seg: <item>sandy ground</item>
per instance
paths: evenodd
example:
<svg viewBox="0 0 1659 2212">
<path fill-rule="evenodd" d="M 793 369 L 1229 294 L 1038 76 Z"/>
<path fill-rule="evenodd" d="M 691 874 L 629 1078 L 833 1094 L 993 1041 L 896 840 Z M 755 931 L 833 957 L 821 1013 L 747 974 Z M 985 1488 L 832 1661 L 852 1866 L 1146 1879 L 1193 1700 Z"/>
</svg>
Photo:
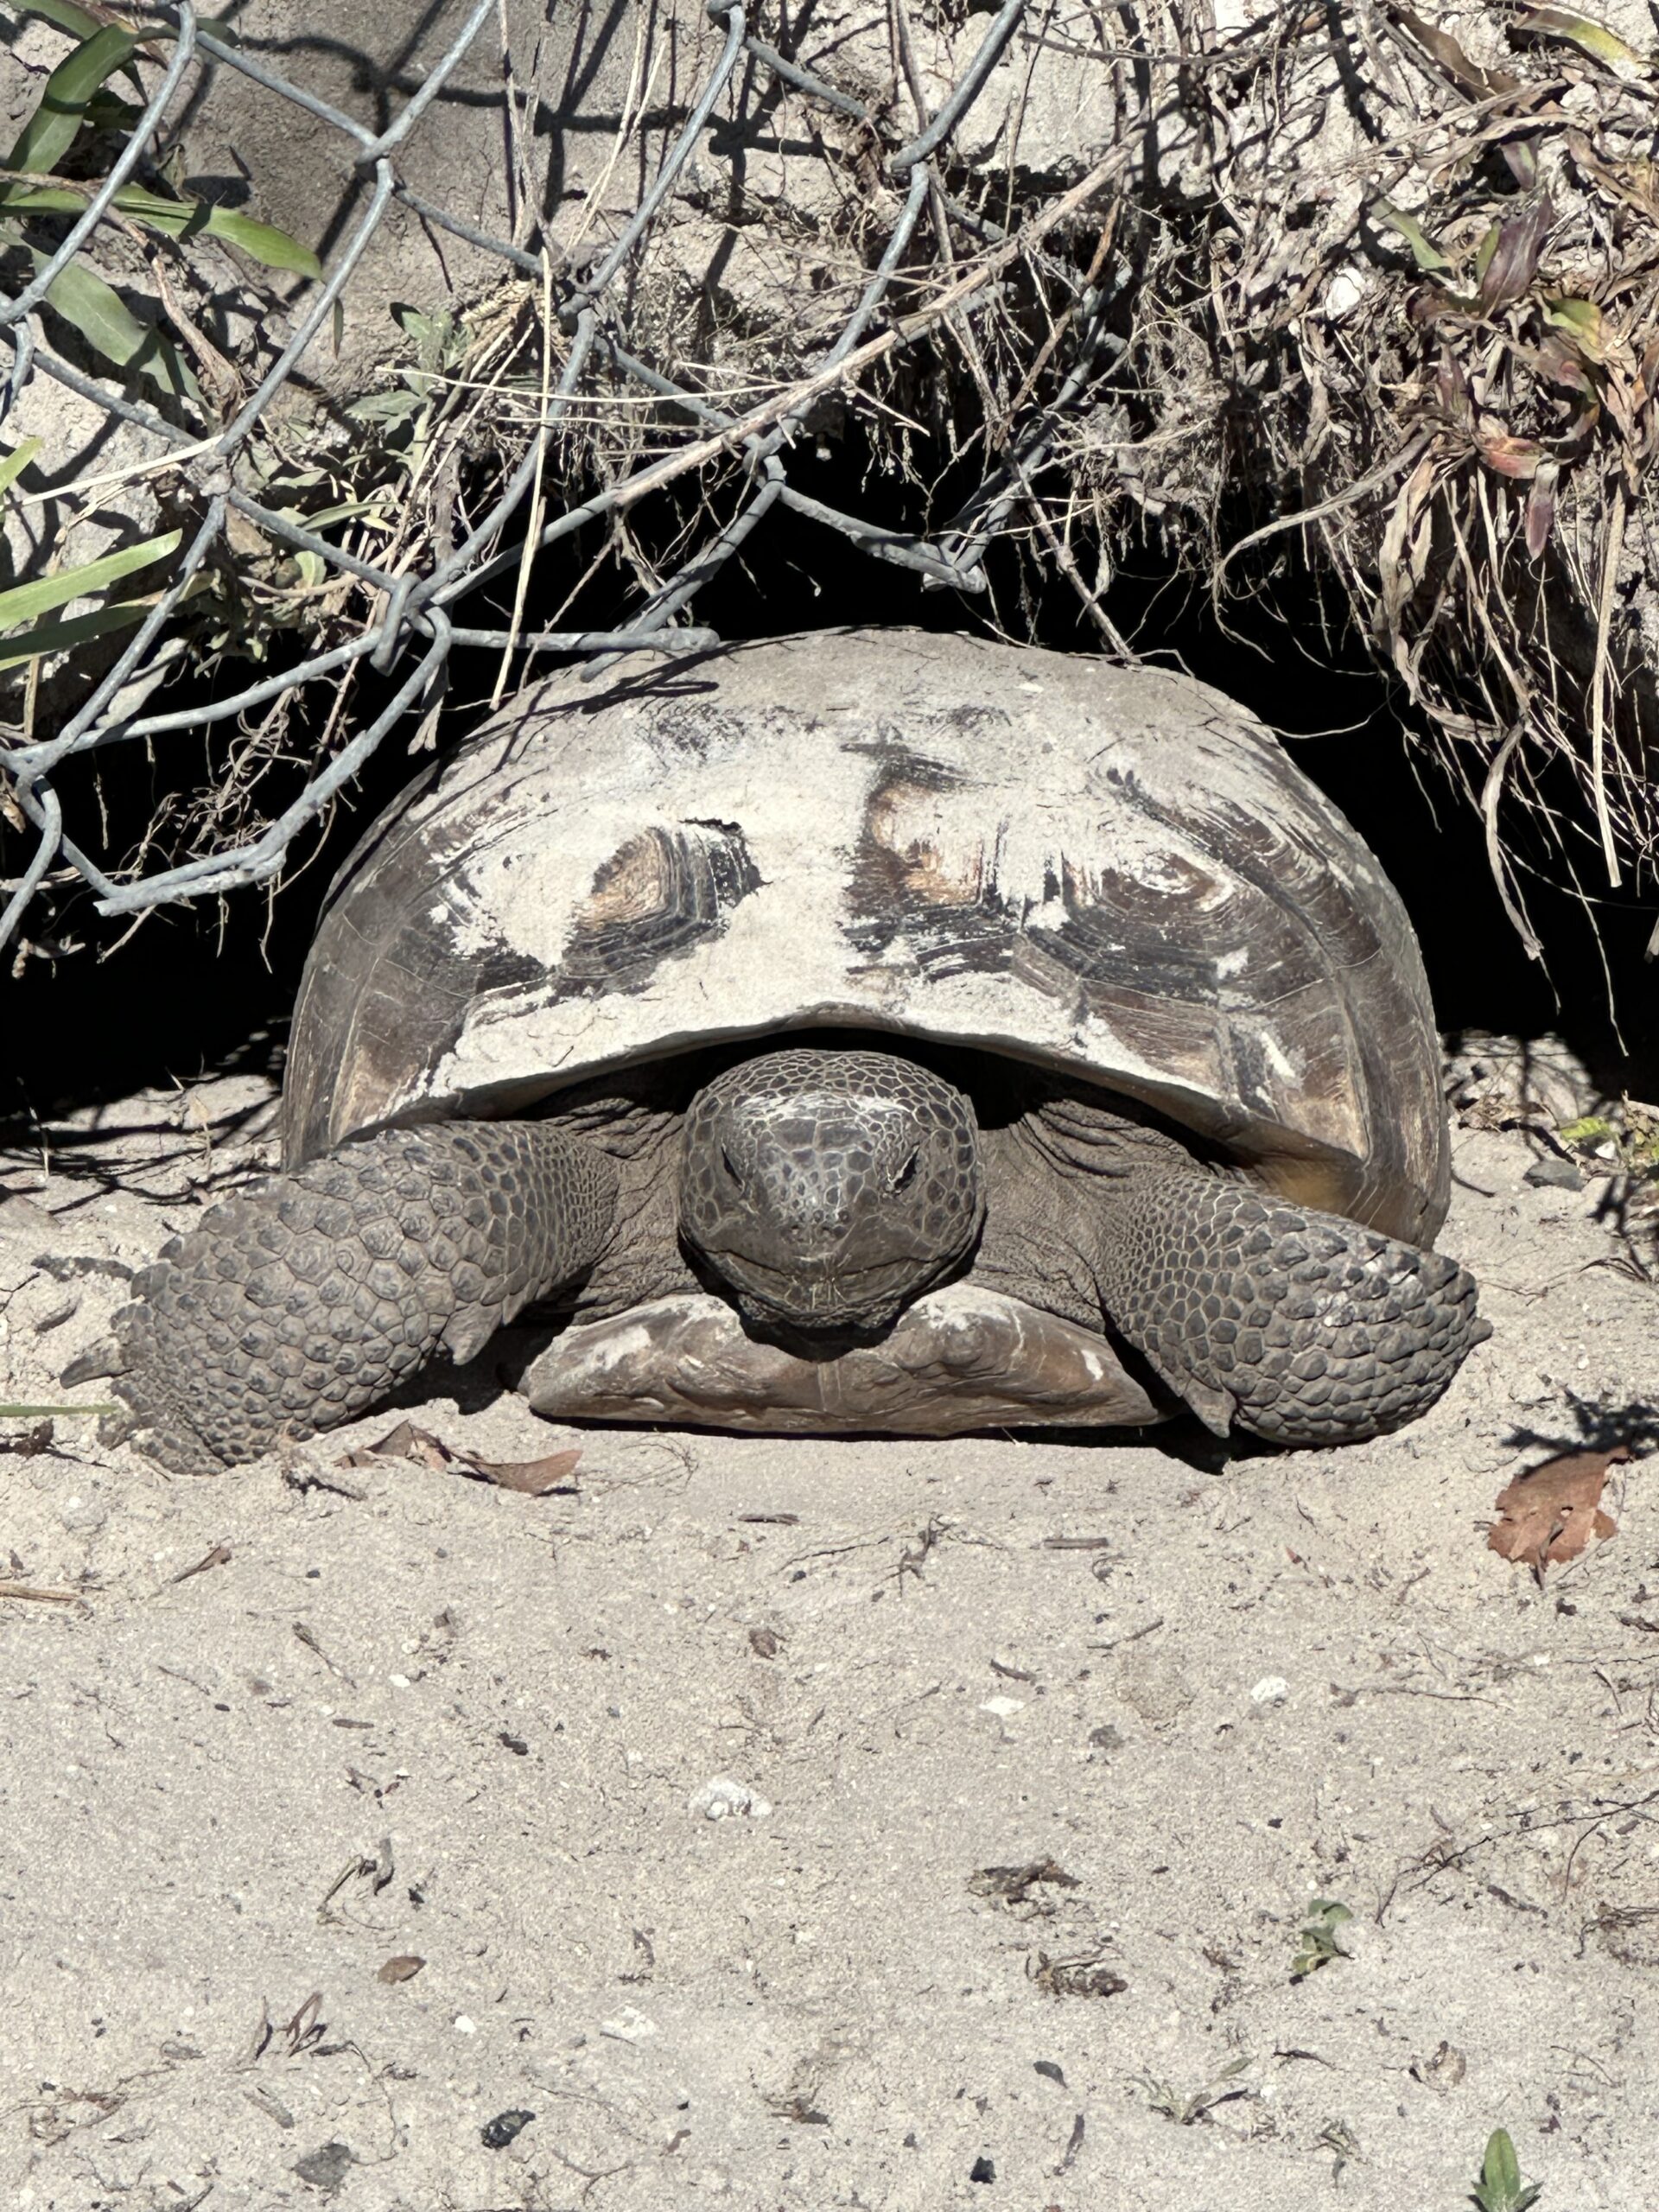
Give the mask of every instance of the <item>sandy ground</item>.
<svg viewBox="0 0 1659 2212">
<path fill-rule="evenodd" d="M 340 1466 L 398 1413 L 218 1480 L 173 1480 L 65 1420 L 0 1458 L 0 2203 L 37 2212 L 229 2212 L 332 2202 L 352 2212 L 685 2206 L 1262 2212 L 1463 2206 L 1491 2130 L 1507 2126 L 1548 2212 L 1659 2202 L 1659 1459 L 1636 1459 L 1608 1492 L 1618 1533 L 1539 1586 L 1484 1546 L 1495 1493 L 1517 1469 L 1591 1440 L 1659 1450 L 1659 1294 L 1594 1181 L 1580 1191 L 1527 1184 L 1537 1143 L 1495 1128 L 1464 1131 L 1447 1246 L 1477 1267 L 1497 1332 L 1433 1414 L 1403 1435 L 1346 1451 L 1222 1459 L 1185 1430 L 1148 1442 L 811 1442 L 589 1430 L 570 1494 L 534 1498 L 404 1459 Z M 121 1296 L 120 1276 L 268 1145 L 266 1092 L 241 1077 L 85 1116 L 16 1164 L 0 1212 L 0 1397 L 40 1398 Z M 496 1380 L 496 1353 L 405 1409 L 454 1448 L 523 1459 L 550 1434 Z M 1339 1958 L 1292 1979 L 1313 1898 L 1346 1905 Z"/>
</svg>

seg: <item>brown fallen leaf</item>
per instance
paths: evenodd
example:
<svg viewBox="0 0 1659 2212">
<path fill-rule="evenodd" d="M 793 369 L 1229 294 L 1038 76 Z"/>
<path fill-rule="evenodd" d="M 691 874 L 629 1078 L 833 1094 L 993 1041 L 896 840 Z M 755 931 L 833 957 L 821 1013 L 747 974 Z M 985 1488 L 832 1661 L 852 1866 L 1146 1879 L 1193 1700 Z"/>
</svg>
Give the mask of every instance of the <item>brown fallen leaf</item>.
<svg viewBox="0 0 1659 2212">
<path fill-rule="evenodd" d="M 460 1470 L 505 1489 L 534 1496 L 543 1496 L 558 1489 L 575 1489 L 566 1480 L 575 1471 L 582 1457 L 581 1446 L 558 1450 L 535 1459 L 521 1462 L 498 1463 L 467 1457 L 459 1460 Z"/>
<path fill-rule="evenodd" d="M 1603 1541 L 1617 1533 L 1617 1525 L 1599 1505 L 1611 1465 L 1631 1459 L 1630 1447 L 1621 1445 L 1609 1450 L 1565 1454 L 1522 1472 L 1508 1484 L 1494 1502 L 1500 1516 L 1489 1531 L 1488 1547 L 1505 1558 L 1530 1567 L 1541 1584 L 1547 1564 L 1563 1564 L 1581 1554 L 1592 1535 Z"/>
<path fill-rule="evenodd" d="M 374 1443 L 346 1452 L 334 1464 L 346 1467 L 367 1467 L 385 1458 L 409 1459 L 438 1471 L 456 1463 L 457 1456 L 438 1437 L 404 1421 Z"/>
<path fill-rule="evenodd" d="M 378 1971 L 377 1978 L 381 1983 L 394 1984 L 409 1980 L 420 1972 L 425 1963 L 423 1957 L 416 1955 L 397 1955 L 387 1960 Z"/>
<path fill-rule="evenodd" d="M 494 1463 L 452 1448 L 439 1437 L 405 1421 L 375 1442 L 346 1453 L 334 1464 L 343 1467 L 369 1467 L 388 1458 L 405 1459 L 438 1471 L 448 1470 L 509 1490 L 537 1497 L 563 1486 L 582 1457 L 582 1447 L 566 1447 L 524 1462 Z"/>
</svg>

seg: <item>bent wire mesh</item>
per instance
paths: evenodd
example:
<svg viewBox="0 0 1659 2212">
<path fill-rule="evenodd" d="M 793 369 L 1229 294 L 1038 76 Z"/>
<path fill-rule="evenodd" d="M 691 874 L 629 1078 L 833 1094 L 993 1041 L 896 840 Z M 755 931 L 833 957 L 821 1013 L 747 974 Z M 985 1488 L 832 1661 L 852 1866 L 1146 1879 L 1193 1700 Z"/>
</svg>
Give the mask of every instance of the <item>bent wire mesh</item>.
<svg viewBox="0 0 1659 2212">
<path fill-rule="evenodd" d="M 422 125 L 448 79 L 497 18 L 499 0 L 473 0 L 446 51 L 378 134 L 245 48 L 181 0 L 125 11 L 161 69 L 118 157 L 28 285 L 0 303 L 0 331 L 12 351 L 1 399 L 9 412 L 31 380 L 48 379 L 159 442 L 156 467 L 189 493 L 189 516 L 165 583 L 99 680 L 48 738 L 0 744 L 1 790 L 33 839 L 22 874 L 5 884 L 0 944 L 15 936 L 43 884 L 88 886 L 100 915 L 119 916 L 271 880 L 291 847 L 405 716 L 435 701 L 443 664 L 458 645 L 594 659 L 626 651 L 688 652 L 718 641 L 689 619 L 698 594 L 782 505 L 837 534 L 864 554 L 969 593 L 983 592 L 986 547 L 1048 448 L 1052 423 L 1109 353 L 1101 287 L 1072 283 L 1065 341 L 1048 396 L 1028 405 L 1002 461 L 938 543 L 839 510 L 791 483 L 785 461 L 792 441 L 827 397 L 858 404 L 860 375 L 947 320 L 972 317 L 1058 225 L 1097 200 L 1118 166 L 1109 159 L 1067 192 L 1049 194 L 1035 220 L 1001 226 L 950 197 L 940 162 L 1018 29 L 1027 0 L 1004 0 L 952 89 L 930 116 L 912 70 L 907 121 L 922 124 L 899 143 L 867 105 L 756 35 L 742 0 L 710 0 L 719 46 L 628 216 L 587 262 L 557 268 L 533 231 L 522 241 L 491 235 L 420 194 Z M 315 282 L 297 296 L 292 333 L 223 426 L 193 429 L 78 366 L 47 341 L 41 304 L 99 225 L 124 221 L 118 194 L 154 151 L 194 65 L 209 62 L 343 133 L 368 193 Z M 316 359 L 370 241 L 398 205 L 429 228 L 499 258 L 505 277 L 539 286 L 564 354 L 555 378 L 543 345 L 542 391 L 524 451 L 453 543 L 422 543 L 394 568 L 337 542 L 342 534 L 261 499 L 257 474 L 238 464 L 283 391 Z M 860 129 L 891 188 L 894 212 L 836 334 L 805 370 L 743 407 L 645 354 L 617 305 L 694 157 L 709 158 L 711 118 L 741 65 L 810 120 L 815 106 Z M 95 856 L 86 824 L 68 820 L 57 773 L 74 756 L 228 724 L 361 663 L 392 677 L 391 697 L 324 759 L 310 758 L 303 785 L 268 823 L 208 840 L 211 849 L 173 866 L 117 865 Z M 167 667 L 177 619 L 203 576 L 225 558 L 240 524 L 308 560 L 316 576 L 353 581 L 374 596 L 356 632 L 294 658 L 189 706 L 145 712 L 145 676 Z M 704 505 L 672 570 L 636 589 L 628 618 L 613 630 L 526 630 L 520 621 L 531 558 L 588 523 L 610 521 L 715 463 L 741 473 L 735 512 L 721 523 Z M 569 500 L 553 448 L 575 413 L 613 404 L 619 382 L 650 412 L 657 456 Z M 467 596 L 518 572 L 512 625 L 465 622 Z M 895 309 L 925 216 L 933 237 L 927 296 Z"/>
</svg>

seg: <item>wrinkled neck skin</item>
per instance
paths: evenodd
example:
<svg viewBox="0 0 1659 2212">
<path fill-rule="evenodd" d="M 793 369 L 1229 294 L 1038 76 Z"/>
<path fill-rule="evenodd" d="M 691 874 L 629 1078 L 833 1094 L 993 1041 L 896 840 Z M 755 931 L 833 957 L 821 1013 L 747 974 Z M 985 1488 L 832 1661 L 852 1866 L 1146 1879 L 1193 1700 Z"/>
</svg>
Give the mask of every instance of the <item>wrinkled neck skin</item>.
<svg viewBox="0 0 1659 2212">
<path fill-rule="evenodd" d="M 1083 1083 L 1011 1068 L 1004 1087 L 1005 1113 L 981 1133 L 985 1173 L 994 1196 L 973 1270 L 975 1281 L 1089 1328 L 1099 1328 L 1108 1301 L 1103 1294 L 1116 1197 L 1135 1172 L 1169 1165 L 1189 1169 L 1194 1162 L 1187 1147 L 1130 1101 L 1095 1091 Z"/>
</svg>

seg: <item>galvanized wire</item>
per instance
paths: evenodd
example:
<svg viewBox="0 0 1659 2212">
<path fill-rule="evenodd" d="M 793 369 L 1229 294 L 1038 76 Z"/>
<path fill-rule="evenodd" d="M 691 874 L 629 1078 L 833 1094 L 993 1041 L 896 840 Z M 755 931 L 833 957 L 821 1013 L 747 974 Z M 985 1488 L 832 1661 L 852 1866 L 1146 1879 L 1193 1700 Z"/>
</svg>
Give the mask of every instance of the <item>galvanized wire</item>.
<svg viewBox="0 0 1659 2212">
<path fill-rule="evenodd" d="M 823 105 L 880 140 L 870 111 L 753 34 L 745 0 L 710 0 L 709 13 L 726 35 L 680 130 L 616 237 L 581 276 L 571 271 L 552 286 L 552 304 L 569 353 L 529 448 L 482 518 L 446 554 L 397 575 L 255 499 L 232 474 L 235 458 L 323 332 L 394 200 L 522 275 L 543 276 L 543 255 L 482 232 L 416 194 L 394 157 L 419 151 L 418 124 L 496 10 L 496 0 L 474 0 L 448 49 L 378 135 L 200 24 L 190 0 L 138 9 L 175 47 L 119 160 L 48 264 L 16 298 L 0 297 L 0 335 L 13 347 L 9 381 L 0 378 L 0 421 L 31 378 L 44 375 L 175 448 L 171 461 L 205 500 L 202 517 L 162 594 L 97 687 L 52 737 L 0 752 L 0 768 L 37 841 L 0 917 L 3 945 L 55 869 L 70 869 L 93 893 L 98 912 L 113 917 L 271 880 L 300 831 L 317 818 L 403 717 L 430 698 L 446 658 L 458 645 L 590 658 L 596 669 L 620 652 L 698 652 L 719 641 L 712 631 L 680 621 L 698 594 L 780 505 L 816 522 L 874 558 L 918 571 L 931 583 L 982 592 L 985 543 L 1008 509 L 1009 488 L 1047 454 L 1052 423 L 1027 426 L 1003 472 L 942 545 L 874 524 L 813 499 L 789 482 L 781 456 L 810 410 L 810 397 L 783 405 L 758 429 L 626 349 L 609 322 L 607 296 L 648 245 L 739 62 L 747 56 L 800 97 Z M 44 342 L 34 314 L 50 284 L 109 212 L 120 185 L 150 153 L 193 56 L 205 56 L 323 121 L 352 142 L 353 166 L 372 184 L 366 205 L 310 297 L 294 334 L 227 428 L 204 440 L 78 371 Z M 523 631 L 457 624 L 455 603 L 525 558 L 506 533 L 540 484 L 547 451 L 596 365 L 685 413 L 709 450 L 740 459 L 752 482 L 735 515 L 688 557 L 624 626 L 610 631 Z M 378 670 L 413 663 L 388 703 L 325 764 L 258 836 L 176 865 L 119 881 L 68 836 L 53 773 L 71 756 L 235 720 L 366 659 Z M 224 540 L 232 513 L 377 593 L 375 615 L 361 633 L 208 702 L 148 714 L 131 706 L 194 581 Z M 905 198 L 880 260 L 835 339 L 800 380 L 846 363 L 880 314 L 930 202 L 979 241 L 1007 235 L 945 195 L 937 162 L 1018 29 L 1026 0 L 1006 0 L 954 89 L 906 145 L 875 149 Z M 538 522 L 539 548 L 627 508 L 677 473 L 660 460 Z M 1098 302 L 1090 298 L 1081 348 L 1062 390 L 1062 405 L 1086 382 L 1100 343 Z"/>
</svg>

